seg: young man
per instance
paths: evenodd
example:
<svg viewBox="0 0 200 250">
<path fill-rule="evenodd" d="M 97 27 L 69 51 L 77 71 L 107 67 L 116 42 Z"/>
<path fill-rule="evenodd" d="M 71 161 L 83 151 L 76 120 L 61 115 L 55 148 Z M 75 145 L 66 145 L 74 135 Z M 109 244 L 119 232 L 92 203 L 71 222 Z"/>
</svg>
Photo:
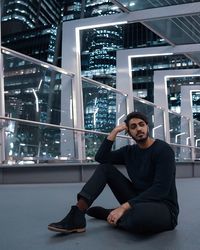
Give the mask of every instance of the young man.
<svg viewBox="0 0 200 250">
<path fill-rule="evenodd" d="M 96 169 L 94 173 L 77 196 L 78 200 L 76 206 L 72 206 L 70 211 L 63 220 L 49 225 L 48 229 L 54 231 L 63 233 L 78 232 L 84 232 L 86 226 L 85 213 L 96 218 L 105 220 L 110 224 L 122 229 L 135 233 L 139 233 L 143 234 L 150 233 L 156 233 L 168 230 L 172 230 L 176 227 L 179 210 L 175 180 L 175 162 L 174 153 L 170 146 L 165 142 L 160 140 L 154 139 L 149 136 L 149 132 L 148 121 L 145 115 L 139 112 L 132 112 L 127 117 L 124 123 L 115 127 L 103 142 L 98 151 L 95 158 L 100 164 Z M 100 194 L 107 183 L 120 205 L 114 209 L 107 209 L 100 207 L 93 207 L 89 208 L 93 202 Z M 120 131 L 126 131 L 137 143 L 133 145 L 128 145 L 114 151 L 111 149 L 117 135 Z M 113 164 L 125 164 L 128 175 L 130 179 L 126 178 Z"/>
</svg>

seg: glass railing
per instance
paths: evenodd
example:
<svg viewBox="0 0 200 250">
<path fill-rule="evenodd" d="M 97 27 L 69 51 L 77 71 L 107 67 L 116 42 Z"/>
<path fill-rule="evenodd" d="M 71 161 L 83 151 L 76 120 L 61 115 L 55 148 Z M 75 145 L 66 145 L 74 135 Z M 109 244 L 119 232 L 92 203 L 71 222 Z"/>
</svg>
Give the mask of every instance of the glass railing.
<svg viewBox="0 0 200 250">
<path fill-rule="evenodd" d="M 175 144 L 172 143 L 171 146 L 173 149 L 175 153 L 175 158 L 176 162 L 183 162 L 187 161 L 185 162 L 191 161 L 192 157 L 193 150 L 194 148 L 190 146 L 186 146 Z"/>
<path fill-rule="evenodd" d="M 190 127 L 190 122 L 189 118 L 182 116 L 179 114 L 169 111 L 169 123 L 170 139 L 170 143 L 180 144 L 184 145 L 191 146 Z"/>
<path fill-rule="evenodd" d="M 58 124 L 62 123 L 62 118 L 68 116 L 71 110 L 71 120 L 73 120 L 72 108 L 70 100 L 72 100 L 72 82 L 73 74 L 67 72 L 61 69 L 15 52 L 8 49 L 2 49 L 3 70 L 4 78 L 4 88 L 5 110 L 6 115 L 10 117 L 28 120 Z M 68 126 L 72 125 L 72 121 L 68 124 Z"/>
<path fill-rule="evenodd" d="M 0 118 L 1 129 L 4 138 L 5 152 L 5 159 L 3 163 L 8 164 L 19 164 L 52 163 L 74 163 L 93 162 L 97 151 L 97 143 L 101 144 L 104 139 L 108 134 L 102 132 L 77 129 L 69 127 L 51 124 L 37 122 L 5 117 Z M 175 153 L 176 162 L 191 161 L 193 150 L 195 155 L 194 160 L 200 160 L 200 147 L 195 147 L 172 143 L 170 144 Z M 75 146 L 75 142 L 70 143 L 66 140 L 62 140 L 62 133 L 70 133 L 74 136 L 81 136 L 86 142 L 86 153 L 84 159 L 79 159 L 76 150 L 74 150 Z M 119 135 L 117 138 L 113 148 L 117 149 L 123 145 L 131 143 L 131 139 L 124 135 Z M 37 137 L 29 139 L 20 137 L 18 130 L 23 127 L 30 131 L 30 138 L 33 129 Z"/>
<path fill-rule="evenodd" d="M 64 158 L 69 160 L 73 159 L 75 161 L 76 157 L 72 144 L 70 150 L 66 145 L 67 152 L 65 151 L 62 152 L 61 141 L 63 145 L 68 143 L 62 139 L 62 134 L 64 129 L 58 125 L 36 122 L 12 118 L 8 118 L 6 119 L 1 119 L 2 129 L 5 148 L 5 162 L 13 161 L 15 163 L 20 163 L 24 161 L 43 162 L 53 159 L 60 159 Z"/>
<path fill-rule="evenodd" d="M 4 83 L 4 94 L 0 98 L 4 99 L 5 107 L 5 112 L 1 114 L 7 117 L 25 120 L 34 122 L 68 126 L 72 128 L 74 127 L 73 121 L 74 121 L 72 88 L 73 74 L 59 68 L 24 55 L 6 48 L 2 48 L 3 75 Z M 36 157 L 39 151 L 43 152 L 45 156 L 50 154 L 53 157 L 60 155 L 59 148 L 60 141 L 66 141 L 74 143 L 74 134 L 70 131 L 61 132 L 60 128 L 47 128 L 19 122 L 17 123 L 8 122 L 11 129 L 14 125 L 14 132 L 9 131 L 8 136 L 10 142 L 6 141 L 6 158 L 9 154 L 7 153 L 11 151 L 11 156 L 26 157 L 32 156 Z M 60 150 L 65 151 L 65 155 L 71 154 L 70 149 L 67 147 Z M 13 146 L 12 151 L 7 145 Z M 48 148 L 47 153 L 45 148 Z"/>
<path fill-rule="evenodd" d="M 94 161 L 94 159 L 96 152 L 96 145 L 98 141 L 102 142 L 107 135 L 107 133 L 102 133 L 102 132 L 71 128 L 71 127 L 57 125 L 24 120 L 20 119 L 4 117 L 0 117 L 1 130 L 5 147 L 5 159 L 2 163 L 11 164 L 24 164 L 45 163 L 82 162 Z M 85 158 L 79 159 L 77 152 L 74 150 L 75 146 L 75 141 L 63 140 L 62 135 L 63 133 L 66 134 L 68 133 L 73 134 L 73 137 L 80 136 L 87 141 L 86 148 L 90 148 L 85 156 Z M 116 149 L 123 143 L 131 138 L 119 134 L 113 147 Z M 20 137 L 22 128 L 26 129 L 30 133 L 25 137 Z M 34 132 L 34 138 L 32 135 Z"/>
<path fill-rule="evenodd" d="M 168 143 L 171 145 L 174 150 L 176 158 L 176 161 L 183 161 L 200 160 L 200 122 L 195 119 L 193 125 L 191 123 L 190 119 L 177 113 L 171 111 L 167 111 L 169 119 L 169 139 Z M 149 132 L 152 137 L 159 139 L 166 140 L 165 129 L 166 131 L 166 126 L 164 116 L 165 118 L 165 111 L 164 109 L 153 104 L 145 100 L 135 97 L 134 98 L 133 103 L 135 111 L 139 111 L 144 113 L 147 117 L 149 121 Z M 194 126 L 194 140 L 193 140 L 190 129 L 191 125 Z M 192 141 L 196 143 L 193 146 Z"/>
<path fill-rule="evenodd" d="M 82 77 L 82 100 L 84 127 L 74 127 L 74 120 L 75 114 L 73 105 L 74 95 L 73 73 L 69 73 L 64 70 L 23 55 L 8 49 L 3 48 L 2 52 L 3 66 L 4 90 L 1 102 L 5 105 L 5 115 L 2 113 L 0 117 L 0 143 L 1 161 L 6 162 L 14 162 L 18 164 L 30 162 L 38 163 L 56 161 L 61 162 L 65 161 L 70 162 L 75 162 L 94 161 L 94 157 L 100 145 L 107 134 L 114 128 L 116 124 L 123 122 L 127 114 L 127 95 L 115 89 L 108 86 L 87 78 Z M 177 161 L 200 160 L 200 122 L 195 120 L 193 125 L 189 118 L 169 111 L 169 132 L 166 128 L 166 110 L 140 98 L 134 97 L 133 102 L 134 110 L 145 113 L 149 120 L 149 134 L 155 138 L 165 140 L 171 144 L 174 149 Z M 114 147 L 115 149 L 132 142 L 130 138 L 121 133 L 117 138 Z M 166 130 L 170 134 L 169 139 L 166 136 Z M 195 134 L 191 135 L 191 126 Z M 80 150 L 85 153 L 79 154 Z"/>
<path fill-rule="evenodd" d="M 126 95 L 119 91 L 106 85 L 87 78 L 82 78 L 83 99 L 84 119 L 85 129 L 90 130 L 96 131 L 100 131 L 105 133 L 109 133 L 116 125 L 121 123 L 124 121 L 127 114 L 127 95 Z M 85 135 L 86 153 L 88 156 L 93 155 L 93 152 L 97 151 L 102 142 L 101 137 L 96 134 L 88 133 Z M 117 142 L 118 146 L 124 144 Z"/>
<path fill-rule="evenodd" d="M 134 111 L 137 111 L 142 112 L 147 116 L 149 123 L 149 132 L 151 136 L 158 139 L 165 140 L 165 136 L 164 119 L 164 109 L 155 105 L 154 104 L 139 98 L 135 97 L 134 98 L 133 102 L 134 107 Z"/>
<path fill-rule="evenodd" d="M 195 147 L 194 149 L 194 153 L 195 157 L 194 160 L 196 161 L 200 161 L 200 147 Z"/>
<path fill-rule="evenodd" d="M 200 147 L 200 121 L 194 120 L 193 124 L 194 126 L 194 135 L 195 147 Z"/>
<path fill-rule="evenodd" d="M 191 161 L 191 159 L 196 159 L 196 155 L 194 151 L 194 147 L 191 133 L 190 130 L 190 119 L 186 117 L 176 113 L 169 111 L 169 123 L 170 141 L 171 145 L 172 145 L 175 152 L 177 162 L 178 161 Z"/>
</svg>

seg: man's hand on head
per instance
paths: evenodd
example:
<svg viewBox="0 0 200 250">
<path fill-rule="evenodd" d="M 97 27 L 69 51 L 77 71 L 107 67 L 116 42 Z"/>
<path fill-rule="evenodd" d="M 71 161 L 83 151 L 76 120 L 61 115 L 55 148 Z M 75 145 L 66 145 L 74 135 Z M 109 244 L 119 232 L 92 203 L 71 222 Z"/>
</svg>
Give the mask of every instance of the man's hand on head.
<svg viewBox="0 0 200 250">
<path fill-rule="evenodd" d="M 115 127 L 108 136 L 107 139 L 113 141 L 114 141 L 118 133 L 123 132 L 121 131 L 126 131 L 127 133 L 128 129 L 128 128 L 125 122 L 124 122 L 120 124 Z"/>
</svg>

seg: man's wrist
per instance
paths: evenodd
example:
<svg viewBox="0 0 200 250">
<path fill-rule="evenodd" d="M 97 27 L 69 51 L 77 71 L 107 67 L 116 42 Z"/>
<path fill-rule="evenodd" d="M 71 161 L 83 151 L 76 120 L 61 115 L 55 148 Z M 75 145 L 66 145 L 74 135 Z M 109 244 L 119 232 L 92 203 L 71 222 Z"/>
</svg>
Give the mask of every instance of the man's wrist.
<svg viewBox="0 0 200 250">
<path fill-rule="evenodd" d="M 129 203 L 127 202 L 123 204 L 120 206 L 126 210 L 130 209 L 131 207 Z"/>
<path fill-rule="evenodd" d="M 108 136 L 107 139 L 113 141 L 114 141 L 117 135 L 117 132 L 113 130 Z"/>
</svg>

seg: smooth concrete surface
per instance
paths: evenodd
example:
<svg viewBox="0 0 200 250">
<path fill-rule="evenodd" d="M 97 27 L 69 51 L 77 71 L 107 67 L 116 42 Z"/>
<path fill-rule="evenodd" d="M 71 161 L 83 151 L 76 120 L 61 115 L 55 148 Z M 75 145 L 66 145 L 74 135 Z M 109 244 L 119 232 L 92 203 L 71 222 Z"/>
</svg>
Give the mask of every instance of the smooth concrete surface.
<svg viewBox="0 0 200 250">
<path fill-rule="evenodd" d="M 70 206 L 76 202 L 76 194 L 82 187 L 84 183 L 51 184 L 0 185 L 0 198 L 1 202 L 0 209 L 0 250 L 84 250 L 122 250 L 120 249 L 132 250 L 198 250 L 200 245 L 200 239 L 199 235 L 200 229 L 200 201 L 199 197 L 200 183 L 200 178 L 186 178 L 184 179 L 177 179 L 177 186 L 179 198 L 180 208 L 179 224 L 175 230 L 166 232 L 151 236 L 139 236 L 116 229 L 109 225 L 105 222 L 94 219 L 87 216 L 87 230 L 85 233 L 65 235 L 61 235 L 47 230 L 48 223 L 61 219 L 70 208 Z M 100 205 L 111 208 L 117 206 L 117 202 L 107 187 L 95 202 L 95 205 Z"/>
</svg>

